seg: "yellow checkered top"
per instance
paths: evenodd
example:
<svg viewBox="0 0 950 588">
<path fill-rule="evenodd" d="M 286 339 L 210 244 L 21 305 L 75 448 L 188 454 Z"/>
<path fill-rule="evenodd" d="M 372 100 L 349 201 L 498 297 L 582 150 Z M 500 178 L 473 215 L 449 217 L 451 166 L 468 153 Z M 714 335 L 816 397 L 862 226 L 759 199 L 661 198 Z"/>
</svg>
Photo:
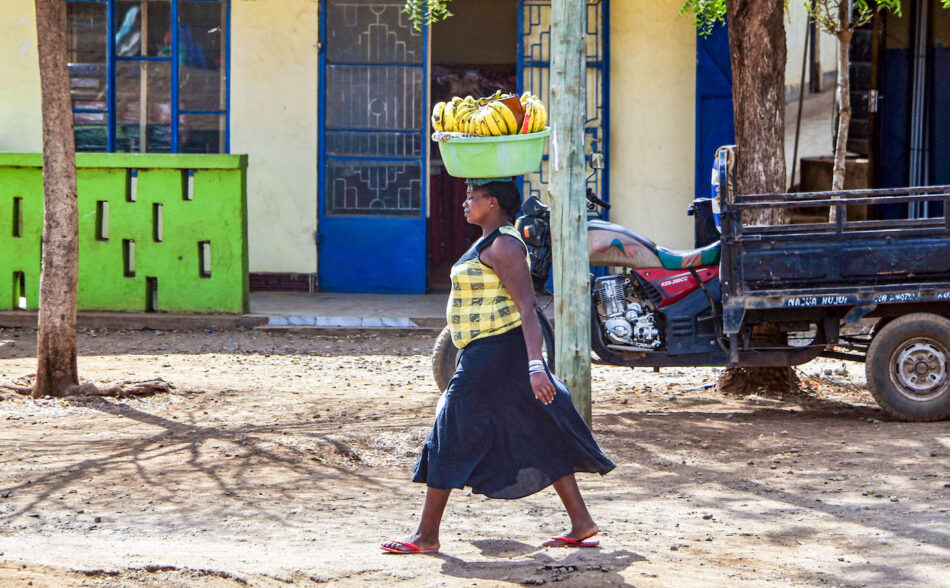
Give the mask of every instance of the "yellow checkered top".
<svg viewBox="0 0 950 588">
<path fill-rule="evenodd" d="M 521 325 L 521 316 L 514 302 L 493 269 L 481 262 L 479 258 L 481 252 L 499 235 L 509 235 L 519 240 L 526 252 L 526 261 L 530 267 L 530 258 L 527 254 L 527 248 L 517 230 L 509 224 L 494 231 L 477 242 L 454 265 L 450 273 L 452 289 L 446 309 L 447 320 L 455 347 L 462 348 L 473 340 L 506 332 Z"/>
</svg>

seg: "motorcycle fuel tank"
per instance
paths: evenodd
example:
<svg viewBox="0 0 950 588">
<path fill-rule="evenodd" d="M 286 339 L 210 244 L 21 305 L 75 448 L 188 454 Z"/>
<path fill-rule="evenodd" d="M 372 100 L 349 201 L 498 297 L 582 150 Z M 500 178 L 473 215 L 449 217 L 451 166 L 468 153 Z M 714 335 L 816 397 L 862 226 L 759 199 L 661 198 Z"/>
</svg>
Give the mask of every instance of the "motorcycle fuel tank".
<svg viewBox="0 0 950 588">
<path fill-rule="evenodd" d="M 662 308 L 680 300 L 698 289 L 699 284 L 688 270 L 670 270 L 659 268 L 651 268 L 634 270 L 647 295 L 658 308 Z M 705 284 L 719 276 L 719 266 L 695 267 L 697 274 Z"/>
</svg>

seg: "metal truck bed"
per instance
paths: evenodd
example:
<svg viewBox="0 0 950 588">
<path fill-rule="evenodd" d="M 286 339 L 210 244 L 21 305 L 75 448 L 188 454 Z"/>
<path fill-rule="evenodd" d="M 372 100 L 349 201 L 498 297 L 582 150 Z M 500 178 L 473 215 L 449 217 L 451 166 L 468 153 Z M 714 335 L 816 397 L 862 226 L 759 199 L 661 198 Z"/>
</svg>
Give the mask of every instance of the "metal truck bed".
<svg viewBox="0 0 950 588">
<path fill-rule="evenodd" d="M 950 185 L 895 189 L 739 196 L 731 196 L 723 189 L 722 224 L 723 330 L 728 336 L 740 332 L 745 314 L 750 310 L 811 309 L 823 307 L 864 307 L 869 309 L 882 304 L 950 302 L 950 195 Z M 757 211 L 775 209 L 789 211 L 796 208 L 806 208 L 835 220 L 771 226 L 753 225 L 742 220 Z M 885 220 L 865 220 L 868 209 L 889 205 L 929 211 L 930 218 Z"/>
</svg>

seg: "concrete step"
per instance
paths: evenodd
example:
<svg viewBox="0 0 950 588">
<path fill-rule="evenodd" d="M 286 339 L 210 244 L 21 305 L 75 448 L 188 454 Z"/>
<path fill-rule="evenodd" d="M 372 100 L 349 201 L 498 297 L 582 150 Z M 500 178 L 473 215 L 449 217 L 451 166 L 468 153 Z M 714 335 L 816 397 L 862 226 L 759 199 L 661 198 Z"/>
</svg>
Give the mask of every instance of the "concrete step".
<svg viewBox="0 0 950 588">
<path fill-rule="evenodd" d="M 441 332 L 441 328 L 419 327 L 351 326 L 321 326 L 299 325 L 260 325 L 253 328 L 257 331 L 271 333 L 287 333 L 321 336 L 342 336 L 358 334 L 418 335 L 423 334 L 434 338 Z"/>
</svg>

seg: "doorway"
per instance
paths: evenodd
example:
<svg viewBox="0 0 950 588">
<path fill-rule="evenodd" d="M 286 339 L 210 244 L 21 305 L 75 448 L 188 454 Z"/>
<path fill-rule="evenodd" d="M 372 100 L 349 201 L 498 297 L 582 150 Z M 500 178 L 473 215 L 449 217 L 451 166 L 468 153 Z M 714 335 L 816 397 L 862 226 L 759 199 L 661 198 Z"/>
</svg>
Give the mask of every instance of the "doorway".
<svg viewBox="0 0 950 588">
<path fill-rule="evenodd" d="M 548 104 L 551 0 L 452 0 L 453 17 L 432 27 L 430 92 L 432 104 L 456 96 L 486 96 L 498 89 L 519 94 L 528 89 Z M 608 0 L 587 0 L 587 97 L 585 125 L 585 158 L 597 157 L 603 164 L 603 169 L 588 168 L 587 188 L 609 203 L 608 169 L 609 83 Z M 464 199 L 464 182 L 445 173 L 434 144 L 430 161 L 429 258 L 429 287 L 434 290 L 447 289 L 451 265 L 475 240 L 478 230 L 466 224 L 461 214 L 461 206 Z M 540 170 L 518 179 L 523 197 L 536 196 L 547 202 L 548 162 L 545 154 Z"/>
<path fill-rule="evenodd" d="M 517 0 L 452 0 L 452 11 L 454 16 L 431 27 L 431 47 L 430 104 L 449 100 L 454 96 L 487 96 L 499 89 L 508 92 L 517 93 Z M 428 224 L 428 246 L 429 252 L 428 275 L 429 289 L 433 291 L 448 291 L 450 266 L 472 245 L 479 235 L 478 228 L 467 223 L 462 214 L 462 204 L 465 198 L 465 180 L 450 176 L 445 172 L 437 146 L 433 142 L 429 164 L 430 204 Z"/>
</svg>

